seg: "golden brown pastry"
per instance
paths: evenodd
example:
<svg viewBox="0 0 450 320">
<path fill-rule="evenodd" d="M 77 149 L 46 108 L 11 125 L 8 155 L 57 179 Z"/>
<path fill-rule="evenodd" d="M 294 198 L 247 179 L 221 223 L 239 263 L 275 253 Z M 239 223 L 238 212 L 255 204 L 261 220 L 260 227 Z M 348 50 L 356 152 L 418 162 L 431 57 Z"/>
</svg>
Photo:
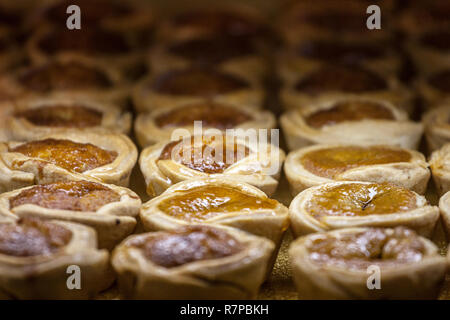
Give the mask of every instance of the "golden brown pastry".
<svg viewBox="0 0 450 320">
<path fill-rule="evenodd" d="M 127 187 L 132 169 L 137 159 L 137 152 L 136 148 L 129 138 L 120 134 L 115 134 L 86 132 L 82 133 L 76 132 L 65 132 L 67 133 L 43 136 L 35 140 L 27 142 L 9 142 L 0 144 L 0 190 L 4 192 L 35 184 L 42 184 L 60 181 L 87 179 L 91 178 L 106 183 L 110 183 Z"/>
<path fill-rule="evenodd" d="M 449 103 L 444 103 L 436 106 L 434 109 L 430 110 L 423 115 L 422 121 L 424 125 L 426 139 L 429 150 L 432 151 L 436 150 L 440 148 L 448 142 L 450 142 L 450 125 L 448 121 L 450 114 L 450 100 Z"/>
<path fill-rule="evenodd" d="M 99 291 L 105 289 L 111 284 L 113 277 L 109 265 L 109 253 L 105 250 L 98 250 L 96 235 L 93 229 L 79 224 L 57 221 L 46 221 L 31 219 L 22 219 L 16 223 L 0 223 L 0 299 L 86 299 L 94 297 Z M 82 278 L 80 289 L 69 289 L 69 285 L 73 285 L 69 278 L 74 272 L 77 266 Z"/>
<path fill-rule="evenodd" d="M 284 152 L 276 146 L 262 141 L 253 141 L 242 136 L 230 136 L 224 135 L 219 131 L 218 135 L 189 136 L 180 140 L 171 141 L 167 140 L 146 148 L 140 155 L 139 164 L 145 179 L 148 195 L 153 196 L 158 195 L 174 184 L 194 178 L 210 177 L 217 178 L 226 178 L 241 182 L 248 183 L 260 189 L 269 195 L 273 194 L 277 187 L 281 169 L 285 156 Z"/>
<path fill-rule="evenodd" d="M 116 105 L 94 101 L 90 101 L 78 98 L 53 98 L 37 98 L 17 100 L 0 108 L 8 108 L 6 124 L 6 129 L 12 141 L 32 140 L 39 136 L 58 133 L 63 133 L 68 130 L 83 132 L 89 131 L 102 132 L 107 132 L 128 133 L 131 125 L 131 117 L 130 113 L 123 113 L 120 107 Z"/>
<path fill-rule="evenodd" d="M 425 193 L 430 175 L 425 157 L 417 151 L 384 145 L 366 146 L 348 145 L 316 145 L 299 149 L 288 154 L 284 167 L 284 171 L 288 180 L 293 197 L 307 188 L 335 181 L 364 181 L 382 183 L 389 183 L 412 190 L 420 194 Z"/>
<path fill-rule="evenodd" d="M 425 108 L 428 109 L 434 108 L 442 104 L 446 103 L 450 103 L 450 68 L 442 69 L 438 71 L 427 76 L 423 76 L 418 78 L 415 85 L 420 95 L 423 100 Z"/>
<path fill-rule="evenodd" d="M 189 103 L 180 103 L 170 107 L 158 109 L 148 113 L 139 114 L 136 119 L 135 124 L 135 134 L 138 142 L 143 147 L 171 139 L 172 135 L 179 131 L 180 128 L 185 129 L 191 134 L 194 134 L 194 127 L 195 121 L 201 121 L 202 129 L 216 128 L 225 132 L 227 129 L 268 129 L 276 128 L 276 120 L 272 113 L 265 111 L 256 111 L 250 106 L 246 106 L 239 104 L 222 103 L 209 100 L 204 100 L 199 102 Z"/>
<path fill-rule="evenodd" d="M 263 282 L 274 247 L 273 242 L 234 229 L 215 226 L 193 225 L 181 227 L 170 231 L 154 232 L 130 236 L 115 249 L 112 259 L 112 264 L 118 275 L 119 290 L 126 298 L 143 299 L 250 299 L 255 298 L 260 286 Z"/>
<path fill-rule="evenodd" d="M 447 236 L 447 239 L 450 240 L 450 202 L 449 198 L 450 196 L 450 192 L 446 191 L 443 192 L 445 192 L 441 198 L 439 200 L 439 207 L 442 219 L 444 229 Z"/>
<path fill-rule="evenodd" d="M 132 96 L 135 109 L 139 112 L 151 111 L 163 107 L 171 106 L 182 103 L 191 103 L 201 101 L 205 99 L 213 99 L 217 102 L 238 104 L 254 106 L 259 108 L 262 104 L 264 96 L 264 92 L 259 82 L 253 80 L 244 72 L 235 72 L 233 73 L 206 67 L 193 67 L 185 69 L 176 69 L 153 75 L 145 78 L 134 88 Z"/>
<path fill-rule="evenodd" d="M 429 162 L 432 173 L 432 177 L 439 195 L 443 195 L 445 193 L 450 190 L 450 144 L 446 143 L 441 148 L 433 152 L 431 155 Z"/>
<path fill-rule="evenodd" d="M 293 150 L 313 144 L 340 144 L 351 143 L 357 145 L 392 145 L 410 149 L 417 149 L 423 130 L 422 124 L 409 121 L 406 113 L 387 101 L 377 99 L 359 98 L 342 98 L 340 99 L 332 99 L 319 103 L 310 105 L 306 108 L 298 110 L 291 110 L 281 116 L 280 121 L 289 149 Z"/>
<path fill-rule="evenodd" d="M 290 218 L 293 231 L 296 237 L 311 233 L 338 229 L 356 227 L 388 227 L 405 226 L 413 229 L 421 235 L 431 237 L 436 223 L 439 217 L 439 208 L 429 205 L 425 197 L 407 189 L 386 183 L 381 183 L 344 181 L 325 184 L 307 189 L 296 196 L 289 207 Z"/>
<path fill-rule="evenodd" d="M 445 277 L 447 265 L 446 259 L 440 255 L 437 246 L 429 240 L 419 236 L 412 230 L 401 227 L 392 229 L 376 228 L 353 228 L 313 234 L 301 238 L 292 243 L 289 253 L 293 271 L 294 280 L 300 296 L 307 299 L 427 299 L 436 298 Z M 370 278 L 379 269 L 379 282 Z"/>
<path fill-rule="evenodd" d="M 32 186 L 14 190 L 0 195 L 0 216 L 11 217 L 11 216 L 23 218 L 28 217 L 34 217 L 47 220 L 57 220 L 80 223 L 95 229 L 97 233 L 99 248 L 111 249 L 134 230 L 136 223 L 136 217 L 139 212 L 141 201 L 137 195 L 129 189 L 87 180 L 61 182 Z"/>
</svg>

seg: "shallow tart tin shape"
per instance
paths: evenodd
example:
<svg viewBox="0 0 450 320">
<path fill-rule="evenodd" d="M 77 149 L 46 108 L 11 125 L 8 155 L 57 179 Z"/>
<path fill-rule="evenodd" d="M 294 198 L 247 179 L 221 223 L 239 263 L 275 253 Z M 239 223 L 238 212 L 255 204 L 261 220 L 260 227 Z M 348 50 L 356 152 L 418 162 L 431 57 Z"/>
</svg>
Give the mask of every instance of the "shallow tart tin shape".
<svg viewBox="0 0 450 320">
<path fill-rule="evenodd" d="M 385 183 L 357 182 L 345 181 L 325 184 L 307 189 L 297 195 L 291 203 L 289 209 L 290 219 L 293 232 L 296 237 L 311 233 L 353 227 L 389 227 L 404 226 L 412 229 L 422 236 L 431 237 L 433 233 L 436 223 L 439 218 L 439 207 L 429 205 L 425 197 L 410 190 Z"/>
</svg>

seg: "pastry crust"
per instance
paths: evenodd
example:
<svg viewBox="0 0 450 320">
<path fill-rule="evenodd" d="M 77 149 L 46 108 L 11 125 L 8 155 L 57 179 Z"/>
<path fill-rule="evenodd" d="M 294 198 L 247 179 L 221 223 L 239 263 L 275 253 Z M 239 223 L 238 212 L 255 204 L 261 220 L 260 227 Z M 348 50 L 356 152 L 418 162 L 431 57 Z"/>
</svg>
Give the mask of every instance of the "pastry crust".
<svg viewBox="0 0 450 320">
<path fill-rule="evenodd" d="M 380 268 L 381 273 L 380 282 L 381 288 L 373 290 L 368 289 L 368 282 L 373 271 L 369 272 L 369 268 L 350 268 L 346 265 L 333 264 L 331 263 L 322 265 L 311 259 L 309 245 L 316 239 L 322 239 L 326 237 L 335 237 L 339 239 L 344 236 L 377 229 L 363 228 L 351 228 L 324 233 L 314 234 L 300 238 L 291 244 L 289 251 L 290 258 L 293 269 L 294 280 L 301 298 L 312 299 L 414 299 L 435 298 L 438 294 L 440 286 L 444 279 L 447 265 L 446 258 L 439 255 L 438 249 L 434 243 L 422 237 L 414 237 L 423 244 L 424 252 L 422 259 L 414 262 L 407 262 L 393 260 L 391 264 L 387 261 L 383 264 L 369 258 L 369 263 Z M 383 231 L 388 235 L 395 233 L 397 229 L 378 229 Z"/>
<path fill-rule="evenodd" d="M 447 121 L 447 120 L 450 115 L 450 100 L 449 103 L 440 105 L 424 114 L 422 120 L 425 130 L 425 136 L 429 150 L 432 151 L 442 148 L 447 142 L 450 142 L 450 126 Z"/>
<path fill-rule="evenodd" d="M 429 205 L 425 197 L 411 191 L 414 195 L 416 208 L 409 208 L 405 211 L 395 211 L 391 213 L 379 213 L 356 216 L 328 215 L 322 217 L 320 221 L 314 217 L 308 210 L 308 206 L 311 200 L 320 198 L 322 193 L 332 189 L 334 187 L 346 185 L 375 185 L 370 182 L 356 182 L 345 181 L 325 184 L 307 189 L 296 196 L 291 203 L 289 209 L 290 219 L 293 232 L 296 237 L 315 232 L 329 231 L 334 229 L 338 229 L 358 227 L 389 227 L 404 226 L 412 229 L 421 235 L 427 237 L 431 237 L 436 223 L 439 218 L 439 209 L 435 206 Z M 350 200 L 358 195 L 349 195 Z M 343 203 L 339 208 L 344 208 L 345 203 Z"/>
<path fill-rule="evenodd" d="M 68 170 L 46 161 L 28 157 L 20 153 L 8 151 L 10 147 L 14 148 L 25 143 L 21 142 L 0 143 L 0 190 L 4 192 L 35 184 L 41 184 L 62 181 L 72 180 L 95 179 L 102 182 L 115 184 L 121 186 L 128 186 L 131 171 L 135 164 L 137 159 L 137 149 L 128 137 L 121 134 L 114 134 L 86 132 L 82 134 L 81 133 L 68 131 L 64 133 L 39 137 L 36 141 L 48 139 L 59 139 L 71 141 L 76 143 L 91 144 L 104 150 L 116 152 L 117 156 L 111 163 L 80 173 Z"/>
<path fill-rule="evenodd" d="M 440 105 L 446 104 L 450 104 L 450 67 L 431 74 L 428 77 L 424 76 L 419 77 L 415 82 L 415 86 L 424 104 L 425 109 L 429 110 L 435 108 Z"/>
<path fill-rule="evenodd" d="M 249 155 L 238 154 L 237 161 L 219 172 L 211 172 L 196 170 L 187 166 L 173 157 L 169 159 L 160 159 L 160 156 L 165 147 L 170 143 L 170 139 L 146 148 L 142 151 L 139 160 L 140 167 L 145 179 L 148 194 L 153 197 L 159 195 L 176 183 L 189 180 L 193 178 L 204 178 L 208 177 L 218 179 L 225 178 L 247 183 L 256 187 L 263 191 L 268 195 L 272 195 L 275 191 L 277 187 L 281 169 L 286 154 L 277 146 L 260 141 L 250 141 L 242 136 L 237 136 L 232 139 L 238 146 L 238 153 L 240 146 L 249 148 Z M 198 136 L 193 136 L 193 138 L 188 137 L 181 141 L 179 145 L 181 149 L 185 147 L 196 146 L 195 137 L 202 138 Z M 226 135 L 224 138 L 216 141 L 207 142 L 208 145 L 215 149 L 216 146 L 225 147 L 223 143 L 227 140 Z M 204 135 L 205 140 L 209 138 L 209 135 Z M 201 157 L 207 157 L 206 152 Z M 195 139 L 192 145 L 191 139 Z"/>
<path fill-rule="evenodd" d="M 284 171 L 289 182 L 292 195 L 295 196 L 300 192 L 308 188 L 336 181 L 363 181 L 381 183 L 385 182 L 409 189 L 420 194 L 425 193 L 430 176 L 430 172 L 424 155 L 417 151 L 390 146 L 375 146 L 375 151 L 377 147 L 387 151 L 406 153 L 410 158 L 406 161 L 397 161 L 380 163 L 366 164 L 352 166 L 337 174 L 331 177 L 322 176 L 307 169 L 302 161 L 303 156 L 316 152 L 344 148 L 360 148 L 360 147 L 349 145 L 315 145 L 294 151 L 288 154 L 284 167 Z M 372 147 L 361 147 L 369 151 Z M 343 165 L 346 160 L 342 160 Z"/>
<path fill-rule="evenodd" d="M 59 133 L 63 133 L 68 130 L 84 132 L 88 131 L 97 132 L 104 132 L 129 133 L 131 125 L 131 114 L 127 112 L 123 113 L 119 106 L 108 103 L 94 101 L 90 101 L 78 98 L 42 98 L 38 98 L 17 100 L 0 107 L 7 109 L 6 129 L 9 134 L 10 141 L 25 141 L 32 140 L 39 136 Z M 64 107 L 66 109 L 55 112 L 60 112 L 59 117 L 70 116 L 75 117 L 78 109 L 94 115 L 96 122 L 99 117 L 99 123 L 94 125 L 84 125 L 78 126 L 68 120 L 56 125 L 48 125 L 37 123 L 33 123 L 26 115 L 27 112 L 33 112 L 37 113 L 41 110 L 57 110 Z M 45 115 L 42 115 L 41 121 L 46 121 Z M 57 114 L 54 121 L 59 120 Z M 69 125 L 64 125 L 65 122 Z"/>
<path fill-rule="evenodd" d="M 230 128 L 225 129 L 241 129 L 245 130 L 250 129 L 265 129 L 269 130 L 275 128 L 276 124 L 276 120 L 273 114 L 267 111 L 253 110 L 253 106 L 244 106 L 240 104 L 223 104 L 212 101 L 206 101 L 195 103 L 180 103 L 170 107 L 153 110 L 152 112 L 139 114 L 135 121 L 135 133 L 137 141 L 142 148 L 163 141 L 170 140 L 175 132 L 180 129 L 185 129 L 190 134 L 194 134 L 194 123 L 187 123 L 183 125 L 174 125 L 162 126 L 158 125 L 158 119 L 162 119 L 166 115 L 173 113 L 186 111 L 187 116 L 191 108 L 201 108 L 210 109 L 215 108 L 220 112 L 224 113 L 228 110 L 232 113 L 241 114 L 247 118 L 244 122 L 242 122 Z M 202 127 L 207 127 L 201 118 L 194 121 L 202 121 Z M 214 115 L 206 112 L 204 116 L 206 117 L 210 116 L 214 117 Z"/>
<path fill-rule="evenodd" d="M 210 178 L 196 178 L 179 183 L 169 188 L 161 195 L 149 201 L 142 206 L 140 214 L 141 220 L 146 231 L 166 231 L 190 224 L 188 221 L 170 216 L 159 208 L 159 204 L 165 200 L 172 199 L 199 188 L 213 186 L 237 189 L 241 193 L 263 199 L 268 199 L 267 195 L 260 190 L 248 184 L 239 182 L 237 180 Z M 289 226 L 288 209 L 277 201 L 272 209 L 266 208 L 252 209 L 223 213 L 208 219 L 202 220 L 201 224 L 214 225 L 219 225 L 237 228 L 255 235 L 267 238 L 273 241 L 278 249 L 284 233 Z"/>
<path fill-rule="evenodd" d="M 114 278 L 109 265 L 109 253 L 105 250 L 97 250 L 97 243 L 96 234 L 93 229 L 79 224 L 57 221 L 50 221 L 50 223 L 60 226 L 71 232 L 72 236 L 69 242 L 55 253 L 50 255 L 30 256 L 20 257 L 0 254 L 0 297 L 4 299 L 86 299 L 94 297 L 98 292 L 107 288 L 112 282 Z M 81 290 L 71 290 L 67 288 L 68 278 L 67 270 L 72 264 L 79 267 L 83 278 Z"/>
<path fill-rule="evenodd" d="M 260 286 L 263 282 L 274 247 L 273 243 L 263 238 L 254 236 L 232 228 L 214 226 L 209 229 L 221 231 L 241 242 L 245 246 L 241 251 L 225 257 L 190 262 L 171 268 L 158 265 L 144 255 L 141 249 L 134 247 L 130 244 L 156 238 L 167 235 L 167 232 L 155 232 L 131 236 L 125 240 L 115 249 L 112 259 L 112 264 L 118 275 L 119 290 L 128 298 L 141 299 L 239 299 L 255 299 Z M 191 226 L 190 228 L 206 228 L 203 226 Z"/>
<path fill-rule="evenodd" d="M 231 72 L 220 70 L 196 69 L 176 69 L 159 74 L 154 74 L 144 78 L 136 85 L 132 91 L 132 97 L 135 109 L 139 112 L 145 112 L 152 111 L 159 108 L 168 107 L 185 103 L 193 103 L 202 101 L 206 98 L 222 103 L 239 104 L 252 106 L 261 109 L 265 94 L 261 84 L 250 76 L 245 72 Z M 227 90 L 224 92 L 216 92 L 211 95 L 209 92 L 204 94 L 172 94 L 158 91 L 153 88 L 159 82 L 173 76 L 182 79 L 191 72 L 200 72 L 204 78 L 202 83 L 195 83 L 200 87 L 206 85 L 209 81 L 208 77 L 211 77 L 211 81 L 216 81 L 215 78 L 226 78 L 231 81 L 237 83 L 237 88 L 234 90 Z M 193 83 L 188 84 L 193 85 Z"/>
<path fill-rule="evenodd" d="M 450 201 L 449 196 L 450 198 L 450 192 L 446 192 L 439 200 L 439 207 L 442 219 L 444 229 L 448 240 L 450 241 Z"/>
<path fill-rule="evenodd" d="M 98 246 L 100 249 L 104 248 L 111 250 L 122 240 L 127 236 L 132 233 L 136 225 L 136 217 L 139 213 L 141 202 L 140 198 L 132 191 L 126 188 L 113 185 L 103 184 L 99 185 L 114 192 L 118 195 L 119 199 L 115 201 L 104 204 L 95 210 L 87 211 L 74 210 L 44 207 L 33 203 L 27 203 L 12 207 L 10 200 L 24 192 L 35 188 L 35 185 L 0 194 L 0 221 L 4 217 L 24 218 L 33 217 L 48 220 L 55 220 L 79 223 L 91 227 L 96 230 L 98 241 Z"/>
<path fill-rule="evenodd" d="M 408 120 L 407 114 L 403 111 L 398 109 L 392 104 L 386 101 L 375 99 L 358 98 L 327 99 L 320 103 L 312 104 L 302 110 L 291 110 L 282 115 L 280 119 L 281 126 L 289 149 L 293 150 L 313 144 L 342 144 L 351 141 L 352 144 L 359 145 L 378 145 L 382 144 L 398 146 L 403 148 L 412 149 L 417 149 L 423 132 L 423 127 L 421 123 L 416 123 Z M 345 121 L 331 125 L 327 125 L 320 128 L 316 128 L 309 126 L 305 120 L 307 116 L 311 115 L 320 110 L 328 110 L 342 103 L 373 103 L 378 104 L 391 112 L 394 119 L 365 119 L 357 121 Z"/>
<path fill-rule="evenodd" d="M 437 150 L 432 153 L 429 161 L 430 167 L 432 173 L 432 177 L 439 195 L 443 195 L 450 190 L 450 167 L 449 163 L 450 157 L 450 144 L 447 143 Z"/>
</svg>

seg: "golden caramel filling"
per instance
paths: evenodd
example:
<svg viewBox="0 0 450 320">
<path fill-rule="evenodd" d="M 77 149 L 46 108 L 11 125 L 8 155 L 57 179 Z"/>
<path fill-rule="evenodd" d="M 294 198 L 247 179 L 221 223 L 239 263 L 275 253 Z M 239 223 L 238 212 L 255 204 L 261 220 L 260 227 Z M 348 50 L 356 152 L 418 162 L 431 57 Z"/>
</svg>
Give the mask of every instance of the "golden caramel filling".
<svg viewBox="0 0 450 320">
<path fill-rule="evenodd" d="M 120 195 L 109 188 L 98 183 L 86 181 L 73 181 L 71 182 L 61 182 L 36 186 L 23 191 L 9 200 L 10 205 L 10 209 L 26 204 L 31 204 L 50 209 L 56 209 L 76 211 L 95 211 L 109 203 L 120 201 Z"/>
<path fill-rule="evenodd" d="M 319 176 L 332 179 L 337 175 L 354 168 L 365 166 L 404 162 L 408 162 L 411 158 L 411 154 L 407 151 L 375 146 L 369 147 L 350 146 L 346 147 L 337 147 L 312 151 L 303 155 L 300 160 L 305 169 Z"/>
<path fill-rule="evenodd" d="M 245 81 L 237 77 L 230 74 L 212 70 L 204 69 L 189 69 L 187 70 L 182 70 L 170 71 L 159 76 L 154 82 L 153 89 L 160 93 L 174 95 L 185 95 L 204 96 L 208 97 L 222 94 L 226 94 L 231 92 L 248 88 L 249 84 Z"/>
<path fill-rule="evenodd" d="M 207 101 L 208 102 L 201 102 L 197 104 L 190 104 L 182 108 L 178 108 L 163 114 L 154 119 L 156 123 L 160 128 L 173 127 L 181 127 L 194 125 L 194 121 L 202 121 L 202 126 L 206 127 L 217 128 L 221 130 L 224 130 L 235 127 L 240 124 L 248 121 L 253 118 L 249 115 L 229 106 Z"/>
<path fill-rule="evenodd" d="M 130 246 L 140 248 L 145 256 L 147 258 L 158 265 L 166 268 L 170 268 L 179 266 L 194 262 L 214 259 L 218 259 L 236 254 L 242 250 L 244 245 L 224 231 L 205 226 L 190 226 L 163 233 L 155 237 L 150 237 L 137 239 L 129 244 Z"/>
<path fill-rule="evenodd" d="M 6 223 L 0 224 L 0 254 L 3 254 L 18 257 L 28 257 L 42 255 L 50 255 L 55 253 L 64 246 L 68 244 L 72 237 L 71 231 L 59 225 L 37 219 L 26 218 L 21 220 L 16 224 L 12 224 Z"/>
<path fill-rule="evenodd" d="M 424 34 L 421 39 L 421 43 L 429 47 L 435 48 L 435 49 L 439 50 L 446 51 L 450 50 L 450 32 L 448 31 L 435 31 Z"/>
<path fill-rule="evenodd" d="M 385 183 L 379 184 L 374 183 L 372 184 L 348 183 L 330 187 L 324 187 L 308 201 L 305 208 L 310 215 L 317 219 L 320 219 L 326 216 L 332 216 L 351 217 L 364 216 L 376 214 L 386 214 L 406 212 L 417 208 L 417 201 L 415 193 L 409 190 Z"/>
<path fill-rule="evenodd" d="M 98 126 L 101 124 L 102 117 L 102 113 L 93 109 L 79 105 L 68 106 L 60 105 L 55 105 L 51 106 L 44 106 L 14 113 L 17 118 L 24 118 L 33 124 L 38 126 L 61 127 L 73 127 L 82 128 Z"/>
<path fill-rule="evenodd" d="M 46 92 L 57 90 L 104 89 L 112 88 L 112 84 L 108 77 L 98 69 L 92 68 L 76 62 L 64 63 L 57 63 L 55 62 L 31 69 L 19 76 L 18 82 L 25 87 L 33 91 Z"/>
<path fill-rule="evenodd" d="M 175 218 L 190 222 L 201 222 L 223 214 L 234 212 L 249 213 L 253 210 L 262 209 L 273 209 L 278 205 L 277 201 L 267 198 L 263 198 L 247 194 L 242 192 L 237 189 L 229 187 L 205 186 L 201 186 L 187 191 L 181 195 L 177 195 L 163 201 L 158 205 L 158 209 Z"/>
<path fill-rule="evenodd" d="M 347 66 L 332 65 L 322 67 L 303 78 L 294 86 L 296 90 L 310 94 L 317 94 L 328 91 L 335 91 L 351 93 L 359 93 L 384 90 L 387 89 L 387 84 L 380 76 L 370 71 L 352 66 L 353 67 Z"/>
<path fill-rule="evenodd" d="M 342 233 L 338 236 L 319 234 L 314 237 L 307 245 L 311 260 L 316 263 L 320 264 L 340 266 L 345 268 L 350 267 L 356 269 L 366 269 L 370 264 L 393 265 L 400 263 L 413 263 L 422 260 L 425 254 L 425 247 L 423 243 L 414 231 L 401 227 L 396 227 L 391 234 L 384 229 L 378 228 L 371 228 L 361 232 L 355 233 Z"/>
<path fill-rule="evenodd" d="M 444 93 L 449 94 L 450 92 L 450 70 L 445 70 L 431 76 L 428 80 L 429 84 L 438 90 Z"/>
<path fill-rule="evenodd" d="M 68 170 L 80 173 L 100 167 L 113 162 L 117 156 L 117 152 L 102 149 L 92 144 L 88 143 L 87 144 L 74 142 L 69 140 L 46 139 L 35 141 L 27 142 L 9 150 L 11 152 L 16 152 L 21 153 L 28 157 L 34 158 L 38 158 Z"/>
<path fill-rule="evenodd" d="M 347 121 L 357 121 L 369 119 L 391 120 L 395 119 L 393 113 L 387 108 L 377 103 L 364 101 L 349 101 L 337 104 L 330 109 L 320 110 L 311 114 L 305 118 L 306 123 L 313 128 L 321 128 L 325 126 L 333 125 Z"/>
</svg>

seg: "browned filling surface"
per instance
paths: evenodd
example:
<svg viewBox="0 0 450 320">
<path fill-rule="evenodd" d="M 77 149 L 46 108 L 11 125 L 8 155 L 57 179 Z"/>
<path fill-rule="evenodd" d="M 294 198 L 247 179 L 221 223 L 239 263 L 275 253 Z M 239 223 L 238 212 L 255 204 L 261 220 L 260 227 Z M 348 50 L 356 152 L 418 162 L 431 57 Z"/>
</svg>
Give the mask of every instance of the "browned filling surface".
<svg viewBox="0 0 450 320">
<path fill-rule="evenodd" d="M 401 227 L 397 227 L 392 234 L 381 228 L 371 228 L 361 232 L 355 233 L 341 233 L 337 236 L 322 234 L 315 236 L 308 244 L 309 257 L 312 261 L 321 265 L 333 265 L 346 268 L 349 267 L 353 269 L 365 269 L 371 264 L 392 265 L 403 263 L 412 263 L 417 262 L 423 259 L 425 255 L 425 245 L 415 233 L 414 231 Z"/>
<path fill-rule="evenodd" d="M 37 219 L 26 218 L 28 219 L 22 219 L 16 224 L 12 224 L 6 223 L 0 224 L 0 253 L 3 254 L 18 257 L 27 257 L 45 255 L 50 255 L 54 254 L 63 247 L 68 244 L 72 237 L 71 231 L 59 225 Z"/>
<path fill-rule="evenodd" d="M 365 101 L 348 101 L 346 102 L 339 103 L 328 109 L 320 110 L 309 115 L 305 119 L 306 123 L 313 128 L 321 128 L 325 126 L 335 125 L 347 121 L 358 121 L 370 119 L 389 120 L 395 120 L 391 110 L 377 103 Z"/>
<path fill-rule="evenodd" d="M 194 124 L 194 121 L 202 121 L 202 126 L 216 128 L 223 130 L 236 127 L 236 126 L 248 121 L 252 120 L 252 117 L 246 113 L 242 112 L 235 108 L 222 104 L 209 101 L 207 101 L 194 104 L 189 104 L 184 107 L 175 109 L 166 113 L 164 113 L 155 118 L 155 122 L 159 128 L 190 126 Z"/>
<path fill-rule="evenodd" d="M 175 55 L 182 57 L 191 61 L 192 63 L 202 65 L 207 65 L 221 62 L 235 58 L 253 54 L 255 53 L 254 47 L 249 39 L 241 37 L 227 37 L 222 36 L 218 37 L 188 40 L 183 42 L 178 43 L 169 47 L 169 52 Z"/>
<path fill-rule="evenodd" d="M 184 70 L 180 70 L 170 71 L 159 76 L 155 81 L 152 89 L 163 94 L 176 95 L 213 96 L 221 94 L 226 94 L 235 91 L 246 89 L 250 86 L 246 81 L 233 75 L 227 73 L 223 73 L 216 70 L 200 69 L 188 69 Z"/>
<path fill-rule="evenodd" d="M 15 113 L 15 117 L 24 118 L 33 124 L 38 126 L 61 127 L 71 127 L 84 128 L 97 126 L 101 125 L 102 113 L 96 110 L 80 105 L 74 105 L 70 106 L 62 105 L 52 105 L 50 106 L 44 106 L 25 110 Z"/>
<path fill-rule="evenodd" d="M 301 157 L 300 161 L 305 169 L 319 176 L 332 179 L 337 175 L 354 168 L 365 166 L 404 162 L 409 162 L 411 158 L 411 154 L 407 151 L 378 146 L 368 147 L 350 146 L 339 147 L 316 150 L 305 154 Z"/>
<path fill-rule="evenodd" d="M 233 255 L 243 250 L 244 245 L 232 236 L 221 230 L 205 226 L 191 226 L 185 227 L 153 237 L 137 239 L 133 242 L 129 243 L 130 246 L 136 247 L 141 249 L 145 257 L 158 265 L 167 268 L 171 268 L 198 261 L 218 259 Z"/>
<path fill-rule="evenodd" d="M 219 186 L 202 186 L 188 190 L 183 193 L 164 200 L 158 205 L 158 209 L 175 218 L 190 222 L 201 222 L 223 214 L 234 212 L 247 213 L 251 213 L 251 210 L 264 209 L 273 209 L 278 205 L 277 201 L 267 198 L 262 198 L 244 193 L 237 189 L 229 187 Z"/>
<path fill-rule="evenodd" d="M 295 89 L 310 94 L 317 94 L 328 91 L 336 91 L 354 93 L 359 93 L 384 90 L 387 89 L 387 84 L 380 76 L 370 71 L 361 68 L 340 66 L 336 65 L 331 65 L 322 67 L 315 71 L 307 75 L 296 84 Z"/>
<path fill-rule="evenodd" d="M 437 31 L 433 32 L 429 32 L 422 36 L 421 40 L 420 40 L 423 45 L 437 49 L 437 50 L 448 51 L 450 50 L 450 32 L 446 31 Z"/>
<path fill-rule="evenodd" d="M 55 54 L 66 51 L 70 51 L 79 52 L 87 54 L 105 54 L 110 55 L 124 54 L 128 53 L 131 49 L 126 40 L 122 35 L 109 31 L 103 30 L 99 28 L 83 28 L 79 30 L 70 30 L 66 28 L 57 28 L 42 38 L 38 44 L 39 48 L 48 54 Z"/>
<path fill-rule="evenodd" d="M 20 75 L 18 79 L 19 83 L 28 89 L 40 92 L 47 92 L 55 90 L 86 89 L 107 89 L 112 87 L 112 84 L 108 77 L 101 71 L 76 62 L 64 63 L 53 62 L 39 67 L 30 69 L 26 72 Z"/>
<path fill-rule="evenodd" d="M 307 203 L 305 208 L 314 218 L 319 219 L 328 216 L 355 217 L 379 214 L 386 214 L 406 212 L 417 208 L 417 201 L 415 193 L 407 189 L 384 183 L 380 184 L 374 183 L 370 184 L 351 183 L 335 186 L 321 188 L 320 192 L 315 194 Z"/>
<path fill-rule="evenodd" d="M 69 182 L 61 182 L 42 185 L 38 185 L 23 191 L 9 200 L 10 205 L 10 209 L 26 204 L 31 204 L 50 209 L 55 209 L 77 211 L 95 211 L 109 203 L 120 201 L 120 195 L 109 188 L 98 183 L 86 181 L 73 181 Z"/>
<path fill-rule="evenodd" d="M 28 157 L 37 158 L 71 171 L 82 173 L 111 163 L 117 158 L 117 152 L 105 150 L 89 143 L 79 143 L 63 139 L 46 139 L 44 140 L 32 141 L 20 145 L 14 148 L 10 148 L 8 152 L 17 152 L 23 154 Z"/>
<path fill-rule="evenodd" d="M 450 93 L 450 70 L 445 70 L 431 76 L 428 80 L 429 84 L 436 89 L 442 92 L 447 94 Z"/>
<path fill-rule="evenodd" d="M 250 154 L 250 150 L 246 146 L 232 142 L 227 141 L 226 136 L 217 141 L 215 136 L 210 137 L 205 136 L 197 140 L 194 137 L 168 143 L 162 150 L 158 160 L 172 160 L 178 162 L 191 169 L 210 174 L 221 173 L 235 163 L 246 157 Z"/>
</svg>

